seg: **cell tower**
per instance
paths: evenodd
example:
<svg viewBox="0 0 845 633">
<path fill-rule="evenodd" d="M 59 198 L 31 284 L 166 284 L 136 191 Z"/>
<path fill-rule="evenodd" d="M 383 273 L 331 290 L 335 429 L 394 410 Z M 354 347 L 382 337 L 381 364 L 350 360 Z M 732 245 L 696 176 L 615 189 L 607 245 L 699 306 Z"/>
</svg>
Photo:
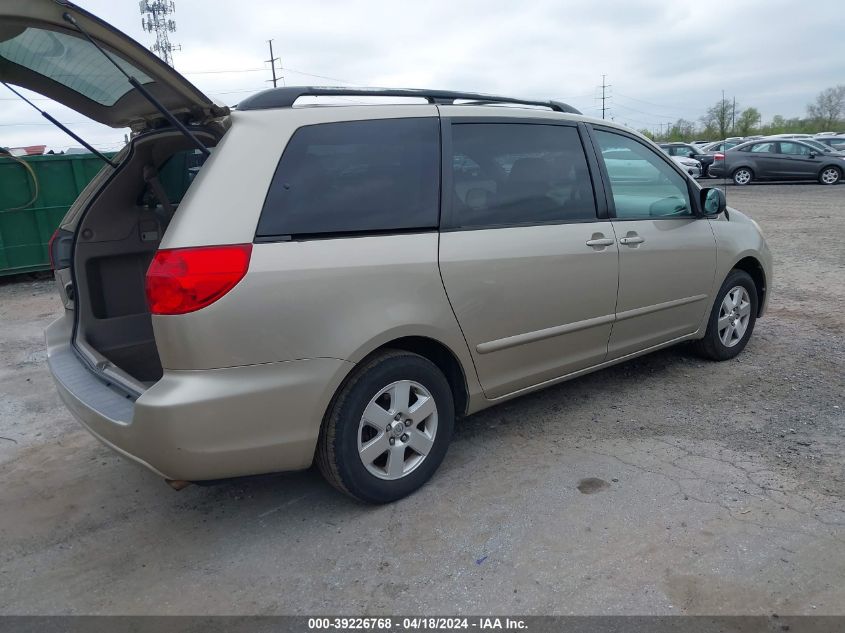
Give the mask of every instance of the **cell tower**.
<svg viewBox="0 0 845 633">
<path fill-rule="evenodd" d="M 155 33 L 156 41 L 149 49 L 158 55 L 167 65 L 174 66 L 172 52 L 176 50 L 181 50 L 181 46 L 172 44 L 169 39 L 169 34 L 176 31 L 175 21 L 169 17 L 175 12 L 175 3 L 171 0 L 140 0 L 139 5 L 142 16 L 142 27 L 145 32 Z"/>
</svg>

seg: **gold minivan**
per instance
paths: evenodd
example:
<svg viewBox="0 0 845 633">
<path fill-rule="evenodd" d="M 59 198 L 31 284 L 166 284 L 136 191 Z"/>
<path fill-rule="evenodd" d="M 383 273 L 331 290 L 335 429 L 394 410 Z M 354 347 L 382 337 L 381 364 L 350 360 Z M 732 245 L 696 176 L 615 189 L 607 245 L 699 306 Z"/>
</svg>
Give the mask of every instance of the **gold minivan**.
<svg viewBox="0 0 845 633">
<path fill-rule="evenodd" d="M 56 232 L 50 251 L 65 312 L 46 332 L 50 370 L 67 407 L 99 440 L 178 486 L 193 482 L 307 468 L 315 461 L 331 484 L 358 499 L 381 504 L 407 496 L 431 477 L 446 453 L 456 419 L 506 400 L 686 340 L 713 361 L 731 359 L 744 348 L 766 303 L 772 260 L 757 223 L 726 205 L 720 189 L 702 188 L 647 139 L 618 125 L 582 116 L 565 104 L 442 91 L 283 87 L 258 93 L 230 109 L 215 103 L 143 47 L 90 14 L 66 2 L 0 0 L 0 80 L 39 92 L 99 122 L 134 131 L 130 142 L 85 189 Z"/>
</svg>

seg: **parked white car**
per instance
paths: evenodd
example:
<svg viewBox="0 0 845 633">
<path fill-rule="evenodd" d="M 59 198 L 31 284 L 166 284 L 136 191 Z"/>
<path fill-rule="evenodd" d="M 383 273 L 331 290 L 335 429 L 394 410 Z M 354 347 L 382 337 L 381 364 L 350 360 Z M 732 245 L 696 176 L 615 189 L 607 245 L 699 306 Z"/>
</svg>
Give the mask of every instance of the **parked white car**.
<svg viewBox="0 0 845 633">
<path fill-rule="evenodd" d="M 699 160 L 678 156 L 669 156 L 674 161 L 685 171 L 692 177 L 697 179 L 701 177 L 702 171 L 702 166 Z"/>
</svg>

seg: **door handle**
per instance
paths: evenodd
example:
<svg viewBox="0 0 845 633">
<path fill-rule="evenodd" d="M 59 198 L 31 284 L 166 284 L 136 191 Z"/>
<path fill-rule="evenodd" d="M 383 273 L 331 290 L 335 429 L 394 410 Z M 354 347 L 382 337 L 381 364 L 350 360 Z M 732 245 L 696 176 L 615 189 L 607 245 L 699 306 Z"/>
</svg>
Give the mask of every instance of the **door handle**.
<svg viewBox="0 0 845 633">
<path fill-rule="evenodd" d="M 613 244 L 615 240 L 612 238 L 595 238 L 586 241 L 586 245 L 592 247 L 602 247 L 609 246 Z"/>
<path fill-rule="evenodd" d="M 641 236 L 637 235 L 632 235 L 634 236 L 630 236 L 624 237 L 619 239 L 619 243 L 625 245 L 634 245 L 639 244 L 645 242 L 645 238 Z"/>
</svg>

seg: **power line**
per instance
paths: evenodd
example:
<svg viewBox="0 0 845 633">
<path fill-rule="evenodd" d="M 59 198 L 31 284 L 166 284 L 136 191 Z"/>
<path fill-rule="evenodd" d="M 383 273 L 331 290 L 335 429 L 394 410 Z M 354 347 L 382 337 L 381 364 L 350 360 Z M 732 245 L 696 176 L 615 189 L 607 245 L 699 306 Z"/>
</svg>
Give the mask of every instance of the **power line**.
<svg viewBox="0 0 845 633">
<path fill-rule="evenodd" d="M 672 105 L 668 106 L 660 104 L 629 96 L 619 92 L 615 90 L 615 96 L 623 97 L 629 99 L 650 105 L 660 108 L 665 109 L 682 110 L 687 108 L 683 106 L 678 106 Z"/>
<path fill-rule="evenodd" d="M 265 72 L 267 68 L 247 68 L 243 69 L 221 69 L 217 70 L 195 71 L 180 71 L 180 74 L 185 75 L 214 74 L 238 73 L 251 72 Z"/>
<path fill-rule="evenodd" d="M 233 94 L 254 93 L 262 90 L 264 88 L 258 87 L 260 88 L 242 89 L 238 90 L 220 91 L 207 91 L 209 95 L 224 95 Z"/>
<path fill-rule="evenodd" d="M 293 69 L 289 67 L 282 67 L 287 72 L 292 72 L 296 74 L 318 78 L 325 79 L 332 81 L 338 81 L 342 83 L 349 84 L 354 84 L 357 82 L 350 82 L 350 81 L 333 77 L 315 74 Z"/>
<path fill-rule="evenodd" d="M 558 96 L 552 97 L 556 100 L 565 101 L 583 98 L 591 97 L 595 97 L 595 93 L 593 92 L 579 95 L 567 96 Z"/>
<path fill-rule="evenodd" d="M 683 117 L 678 117 L 666 115 L 662 115 L 655 113 L 647 112 L 626 106 L 627 105 L 617 103 L 615 107 L 618 107 L 635 112 L 648 116 L 657 118 L 672 119 L 681 118 Z"/>
<path fill-rule="evenodd" d="M 242 69 L 229 69 L 198 71 L 182 71 L 181 74 L 186 75 L 221 74 L 256 72 L 266 72 L 267 68 L 246 68 Z M 352 82 L 348 80 L 344 79 L 307 72 L 281 65 L 280 70 L 300 75 L 340 82 L 346 84 L 354 84 L 357 82 Z"/>
</svg>

